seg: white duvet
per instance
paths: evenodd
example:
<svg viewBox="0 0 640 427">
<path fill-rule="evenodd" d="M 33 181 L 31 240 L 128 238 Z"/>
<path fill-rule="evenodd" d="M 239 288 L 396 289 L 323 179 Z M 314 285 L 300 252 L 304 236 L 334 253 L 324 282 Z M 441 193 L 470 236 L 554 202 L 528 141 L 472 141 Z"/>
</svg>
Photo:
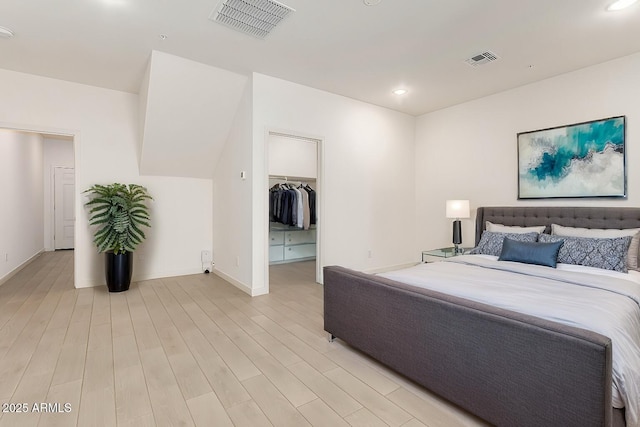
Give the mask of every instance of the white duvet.
<svg viewBox="0 0 640 427">
<path fill-rule="evenodd" d="M 557 269 L 541 266 L 501 261 L 494 257 L 475 255 L 465 255 L 441 262 L 422 264 L 406 269 L 378 274 L 403 283 L 430 289 L 573 326 L 594 331 L 612 339 L 613 373 L 613 406 L 617 408 L 625 407 L 627 427 L 640 427 L 640 275 L 617 273 L 592 268 L 560 265 Z"/>
</svg>

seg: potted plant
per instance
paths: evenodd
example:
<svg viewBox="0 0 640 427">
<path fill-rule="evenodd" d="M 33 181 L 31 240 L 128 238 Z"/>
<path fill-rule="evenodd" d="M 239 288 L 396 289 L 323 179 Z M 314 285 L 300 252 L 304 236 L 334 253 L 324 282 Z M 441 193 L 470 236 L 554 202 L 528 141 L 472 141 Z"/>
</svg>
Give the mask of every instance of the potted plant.
<svg viewBox="0 0 640 427">
<path fill-rule="evenodd" d="M 139 185 L 114 183 L 109 185 L 94 185 L 83 193 L 89 193 L 91 199 L 85 206 L 90 207 L 88 224 L 99 227 L 94 235 L 94 240 L 99 252 L 106 253 L 105 266 L 106 279 L 109 292 L 119 292 L 128 290 L 130 285 L 133 267 L 133 253 L 135 249 L 146 237 L 142 229 L 143 226 L 150 227 L 149 220 L 149 212 L 145 201 L 152 198 L 148 193 L 146 188 Z"/>
</svg>

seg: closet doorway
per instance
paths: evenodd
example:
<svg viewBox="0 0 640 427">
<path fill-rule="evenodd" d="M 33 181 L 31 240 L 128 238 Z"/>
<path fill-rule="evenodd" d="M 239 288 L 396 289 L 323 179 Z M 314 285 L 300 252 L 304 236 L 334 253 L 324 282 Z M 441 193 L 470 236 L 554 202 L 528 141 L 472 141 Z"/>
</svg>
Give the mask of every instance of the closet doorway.
<svg viewBox="0 0 640 427">
<path fill-rule="evenodd" d="M 269 220 L 268 237 L 269 280 L 270 284 L 283 285 L 295 285 L 301 283 L 314 283 L 321 282 L 319 258 L 320 225 L 321 219 L 320 214 L 319 156 L 322 140 L 286 133 L 269 131 L 267 141 Z"/>
</svg>

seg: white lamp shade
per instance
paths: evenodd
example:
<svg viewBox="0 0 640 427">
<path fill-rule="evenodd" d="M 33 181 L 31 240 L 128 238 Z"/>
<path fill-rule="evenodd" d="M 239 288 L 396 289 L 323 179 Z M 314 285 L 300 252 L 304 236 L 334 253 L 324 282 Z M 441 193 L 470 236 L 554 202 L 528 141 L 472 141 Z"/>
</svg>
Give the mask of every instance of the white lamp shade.
<svg viewBox="0 0 640 427">
<path fill-rule="evenodd" d="M 469 200 L 446 200 L 446 218 L 470 218 Z"/>
</svg>

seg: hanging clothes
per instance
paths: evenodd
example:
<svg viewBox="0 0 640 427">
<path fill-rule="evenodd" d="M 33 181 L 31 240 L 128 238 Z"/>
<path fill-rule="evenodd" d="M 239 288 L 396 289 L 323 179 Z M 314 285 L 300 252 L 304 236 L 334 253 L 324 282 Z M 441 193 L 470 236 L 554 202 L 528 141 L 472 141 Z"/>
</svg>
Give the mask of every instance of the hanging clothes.
<svg viewBox="0 0 640 427">
<path fill-rule="evenodd" d="M 301 191 L 303 202 L 303 228 L 304 230 L 308 230 L 310 226 L 310 216 L 309 195 L 305 188 L 301 187 Z"/>
<path fill-rule="evenodd" d="M 308 193 L 309 197 L 310 217 L 310 224 L 316 224 L 317 222 L 316 209 L 316 192 L 307 184 L 304 188 Z"/>
<path fill-rule="evenodd" d="M 303 228 L 303 212 L 304 214 L 303 205 L 303 200 L 302 191 L 305 191 L 297 188 L 292 189 L 296 192 L 296 211 L 297 215 L 296 216 L 295 226 L 299 228 Z"/>
<path fill-rule="evenodd" d="M 269 221 L 276 222 L 303 229 L 309 229 L 310 225 L 316 223 L 315 202 L 315 191 L 307 184 L 296 187 L 287 183 L 285 184 L 275 184 L 269 191 Z"/>
<path fill-rule="evenodd" d="M 290 189 L 287 188 L 283 190 L 281 212 L 281 223 L 288 225 L 290 225 L 292 221 L 293 215 L 292 206 L 293 208 L 293 200 L 292 200 L 295 196 L 292 195 Z"/>
</svg>

